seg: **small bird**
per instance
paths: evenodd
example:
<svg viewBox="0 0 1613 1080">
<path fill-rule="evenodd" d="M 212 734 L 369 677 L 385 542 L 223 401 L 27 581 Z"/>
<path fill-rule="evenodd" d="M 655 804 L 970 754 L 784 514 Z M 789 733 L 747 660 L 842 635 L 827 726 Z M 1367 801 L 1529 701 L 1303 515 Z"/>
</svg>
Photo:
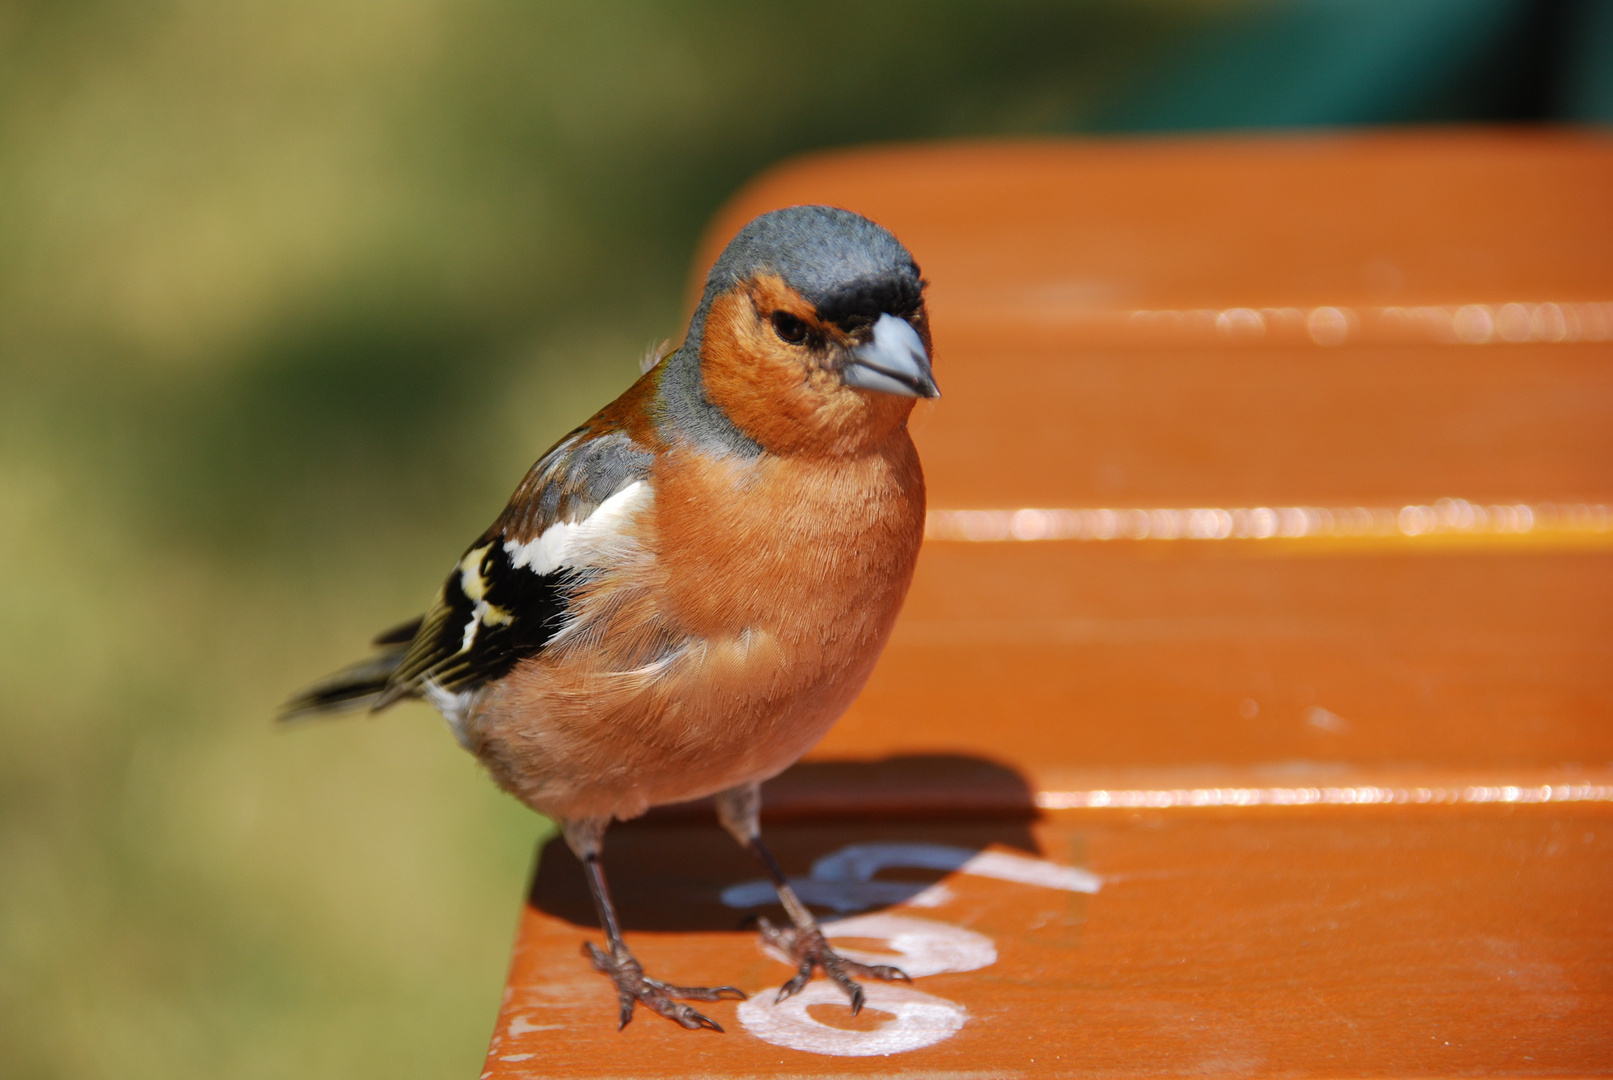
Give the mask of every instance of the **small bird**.
<svg viewBox="0 0 1613 1080">
<path fill-rule="evenodd" d="M 618 990 L 620 1027 L 629 1023 L 637 1002 L 689 1029 L 721 1027 L 679 999 L 710 1001 L 746 996 L 732 986 L 679 987 L 646 976 L 624 941 L 599 859 L 606 826 L 660 804 L 713 796 L 721 825 L 760 859 L 793 925 L 760 924 L 764 940 L 797 966 L 777 999 L 798 993 L 820 968 L 860 1011 L 865 993 L 852 976 L 907 980 L 897 967 L 861 964 L 837 954 L 759 836 L 759 784 L 792 764 L 822 737 L 860 691 L 890 634 L 913 574 L 925 517 L 925 480 L 906 424 L 917 398 L 937 398 L 923 281 L 914 259 L 892 233 L 854 212 L 822 206 L 796 206 L 762 215 L 741 229 L 712 267 L 683 344 L 536 461 L 495 523 L 465 551 L 424 615 L 375 638 L 376 654 L 303 691 L 286 705 L 283 718 L 363 708 L 377 711 L 407 697 L 427 700 L 503 789 L 560 824 L 587 877 L 607 948 L 586 944 L 585 953 Z"/>
</svg>

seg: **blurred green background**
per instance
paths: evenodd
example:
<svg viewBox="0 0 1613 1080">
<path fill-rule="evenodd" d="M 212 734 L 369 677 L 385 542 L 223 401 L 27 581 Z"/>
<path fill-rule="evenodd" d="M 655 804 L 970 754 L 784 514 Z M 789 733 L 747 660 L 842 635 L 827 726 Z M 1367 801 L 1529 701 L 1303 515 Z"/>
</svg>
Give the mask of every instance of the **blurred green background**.
<svg viewBox="0 0 1613 1080">
<path fill-rule="evenodd" d="M 679 333 L 686 274 L 699 228 L 746 177 L 795 153 L 852 142 L 962 136 L 1480 120 L 1605 120 L 1613 111 L 1613 4 L 1457 0 L 742 3 L 547 4 L 532 0 L 294 0 L 213 4 L 175 0 L 0 2 L 0 555 L 8 571 L 0 591 L 0 1077 L 473 1077 L 489 1034 L 540 820 L 498 793 L 425 708 L 280 730 L 269 719 L 288 692 L 361 653 L 370 633 L 419 611 L 467 540 L 483 528 L 538 451 L 632 381 L 646 344 Z"/>
</svg>

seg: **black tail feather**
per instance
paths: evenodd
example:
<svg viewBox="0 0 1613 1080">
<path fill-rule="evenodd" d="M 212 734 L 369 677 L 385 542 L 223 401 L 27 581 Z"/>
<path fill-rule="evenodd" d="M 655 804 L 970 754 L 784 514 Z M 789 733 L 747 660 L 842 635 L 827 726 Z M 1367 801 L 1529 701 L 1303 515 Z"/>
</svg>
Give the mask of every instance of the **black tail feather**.
<svg viewBox="0 0 1613 1080">
<path fill-rule="evenodd" d="M 390 677 L 400 664 L 407 650 L 409 639 L 404 639 L 401 644 L 388 642 L 391 646 L 375 656 L 351 665 L 299 692 L 283 705 L 278 718 L 284 722 L 324 714 L 337 714 L 375 707 L 387 685 Z"/>
</svg>

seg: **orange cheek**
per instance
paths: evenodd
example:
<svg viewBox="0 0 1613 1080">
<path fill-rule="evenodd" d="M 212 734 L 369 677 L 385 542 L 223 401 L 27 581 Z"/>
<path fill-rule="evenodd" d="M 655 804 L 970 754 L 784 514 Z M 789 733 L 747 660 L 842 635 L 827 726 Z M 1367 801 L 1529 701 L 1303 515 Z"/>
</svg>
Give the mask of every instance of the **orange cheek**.
<svg viewBox="0 0 1613 1080">
<path fill-rule="evenodd" d="M 771 329 L 756 318 L 749 297 L 738 292 L 720 298 L 711 308 L 701 352 L 703 381 L 708 398 L 722 409 L 742 432 L 771 451 L 785 452 L 801 448 L 819 424 L 818 413 L 824 408 L 832 374 L 814 371 L 800 361 L 795 350 L 778 339 Z"/>
</svg>

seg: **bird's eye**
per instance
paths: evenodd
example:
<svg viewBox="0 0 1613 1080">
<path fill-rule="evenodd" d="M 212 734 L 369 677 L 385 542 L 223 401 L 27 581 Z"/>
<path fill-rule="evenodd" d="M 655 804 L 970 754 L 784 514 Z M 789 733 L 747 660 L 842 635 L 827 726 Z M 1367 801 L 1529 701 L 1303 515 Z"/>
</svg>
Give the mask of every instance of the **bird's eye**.
<svg viewBox="0 0 1613 1080">
<path fill-rule="evenodd" d="M 772 325 L 779 338 L 789 344 L 798 345 L 806 341 L 808 334 L 808 329 L 803 320 L 785 311 L 775 311 L 771 318 Z"/>
</svg>

